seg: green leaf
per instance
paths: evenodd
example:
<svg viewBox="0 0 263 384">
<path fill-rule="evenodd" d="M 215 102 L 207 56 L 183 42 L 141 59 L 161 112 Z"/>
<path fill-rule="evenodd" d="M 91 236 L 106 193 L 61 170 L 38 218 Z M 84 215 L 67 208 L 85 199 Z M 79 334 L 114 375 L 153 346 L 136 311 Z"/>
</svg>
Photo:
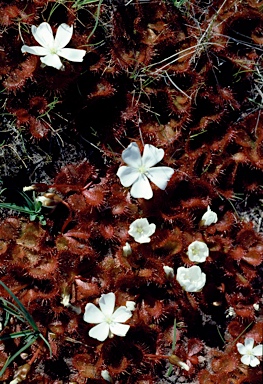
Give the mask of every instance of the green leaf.
<svg viewBox="0 0 263 384">
<path fill-rule="evenodd" d="M 2 340 L 7 340 L 15 338 L 23 337 L 27 337 L 33 335 L 35 335 L 35 332 L 31 330 L 26 330 L 22 331 L 16 332 L 1 336 L 0 339 L 0 340 L 4 341 Z"/>
<path fill-rule="evenodd" d="M 20 312 L 27 321 L 35 331 L 38 331 L 37 325 L 36 324 L 32 317 L 21 302 L 19 300 L 7 286 L 0 280 L 0 285 L 4 286 L 3 287 L 9 294 L 14 300 L 16 303 Z"/>
<path fill-rule="evenodd" d="M 19 355 L 25 350 L 31 346 L 37 339 L 39 337 L 42 339 L 48 348 L 50 353 L 50 357 L 52 357 L 52 351 L 49 343 L 41 333 L 38 328 L 34 320 L 30 314 L 19 300 L 7 286 L 0 280 L 0 284 L 8 293 L 12 297 L 16 304 L 16 305 L 0 297 L 0 306 L 9 316 L 10 314 L 23 322 L 27 322 L 34 329 L 28 330 L 24 330 L 16 332 L 1 336 L 0 340 L 7 340 L 21 337 L 25 337 L 25 345 L 18 350 L 13 356 L 9 356 L 0 372 L 0 377 L 2 376 L 6 369 L 9 364 Z"/>
<path fill-rule="evenodd" d="M 10 356 L 9 356 L 0 372 L 0 377 L 1 377 L 10 363 L 15 360 L 15 358 L 21 354 L 24 351 L 28 348 L 35 342 L 39 335 L 35 335 L 32 339 L 17 351 L 14 355 Z"/>
<path fill-rule="evenodd" d="M 23 206 L 20 206 L 14 203 L 0 203 L 0 207 L 8 209 L 16 210 L 15 211 L 27 214 L 30 216 L 30 221 L 35 221 L 36 219 L 40 219 L 39 220 L 42 225 L 46 225 L 46 222 L 43 215 L 39 215 L 42 209 L 42 204 L 41 202 L 36 200 L 35 196 L 35 192 L 33 190 L 33 199 L 32 199 L 23 192 L 19 192 L 19 193 L 24 199 L 27 205 Z M 3 189 L 0 193 L 1 196 L 1 193 L 7 189 Z"/>
</svg>

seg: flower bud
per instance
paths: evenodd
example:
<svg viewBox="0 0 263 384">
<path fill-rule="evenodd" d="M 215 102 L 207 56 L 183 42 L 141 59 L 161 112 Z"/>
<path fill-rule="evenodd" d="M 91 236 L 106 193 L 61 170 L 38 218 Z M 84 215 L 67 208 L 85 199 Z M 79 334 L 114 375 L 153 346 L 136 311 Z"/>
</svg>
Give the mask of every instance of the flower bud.
<svg viewBox="0 0 263 384">
<path fill-rule="evenodd" d="M 210 226 L 212 224 L 217 222 L 218 220 L 217 214 L 209 208 L 211 207 L 209 206 L 207 207 L 207 211 L 202 217 L 200 223 L 201 226 Z"/>
<path fill-rule="evenodd" d="M 132 250 L 130 245 L 127 241 L 124 247 L 123 245 L 123 256 L 126 257 L 131 255 L 132 254 Z"/>
<path fill-rule="evenodd" d="M 174 269 L 168 266 L 163 266 L 163 269 L 165 273 L 168 280 L 172 280 L 174 277 Z"/>
<path fill-rule="evenodd" d="M 45 193 L 42 195 L 37 197 L 36 200 L 36 201 L 40 201 L 44 207 L 52 209 L 56 207 L 56 205 L 62 201 L 62 200 L 57 194 L 53 193 Z"/>
</svg>

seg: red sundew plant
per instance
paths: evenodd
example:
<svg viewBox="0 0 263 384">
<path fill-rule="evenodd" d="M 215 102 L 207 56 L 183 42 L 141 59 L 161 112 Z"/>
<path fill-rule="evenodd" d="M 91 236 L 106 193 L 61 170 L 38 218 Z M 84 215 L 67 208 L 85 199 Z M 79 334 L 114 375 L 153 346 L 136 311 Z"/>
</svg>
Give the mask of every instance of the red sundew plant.
<svg viewBox="0 0 263 384">
<path fill-rule="evenodd" d="M 262 362 L 262 266 L 263 258 L 262 225 L 263 176 L 262 149 L 263 122 L 262 117 L 262 2 L 251 0 L 171 1 L 126 1 L 78 0 L 56 2 L 52 0 L 10 1 L 0 0 L 0 73 L 1 83 L 0 178 L 1 195 L 0 246 L 0 278 L 2 287 L 0 291 L 0 381 L 14 383 L 76 383 L 80 384 L 114 382 L 120 384 L 146 383 L 261 384 Z M 29 329 L 16 309 L 16 304 L 26 311 L 34 327 Z M 28 214 L 21 197 L 36 204 Z"/>
</svg>

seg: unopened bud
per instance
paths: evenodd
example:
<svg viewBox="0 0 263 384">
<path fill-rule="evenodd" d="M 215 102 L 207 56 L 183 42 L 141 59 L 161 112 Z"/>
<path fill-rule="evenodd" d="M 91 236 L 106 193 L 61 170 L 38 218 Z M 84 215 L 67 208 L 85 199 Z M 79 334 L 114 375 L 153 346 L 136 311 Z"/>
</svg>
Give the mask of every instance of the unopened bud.
<svg viewBox="0 0 263 384">
<path fill-rule="evenodd" d="M 23 187 L 23 192 L 25 192 L 35 190 L 35 186 L 33 185 L 29 186 L 27 186 Z"/>
<path fill-rule="evenodd" d="M 190 367 L 185 363 L 180 360 L 176 355 L 173 355 L 169 356 L 169 362 L 174 365 L 176 365 L 181 368 L 187 371 L 189 371 Z"/>
<path fill-rule="evenodd" d="M 101 373 L 102 378 L 106 381 L 111 382 L 109 383 L 113 383 L 112 377 L 110 375 L 108 371 L 109 370 L 102 370 Z"/>
<path fill-rule="evenodd" d="M 49 208 L 55 208 L 57 204 L 61 202 L 63 200 L 56 194 L 51 192 L 49 193 L 45 193 L 42 195 L 37 197 L 36 200 L 36 201 L 40 201 L 44 207 Z"/>
<path fill-rule="evenodd" d="M 132 254 L 132 250 L 130 245 L 127 241 L 124 247 L 123 245 L 123 256 L 126 257 Z"/>
<path fill-rule="evenodd" d="M 163 266 L 163 269 L 165 273 L 166 277 L 168 280 L 172 280 L 174 277 L 174 269 L 171 267 L 167 266 Z"/>
<path fill-rule="evenodd" d="M 31 367 L 32 366 L 28 364 L 24 364 L 24 365 L 19 367 L 17 371 L 16 371 L 14 376 L 14 380 L 11 381 L 10 384 L 16 384 L 21 382 L 25 380 L 29 371 L 30 371 Z"/>
</svg>

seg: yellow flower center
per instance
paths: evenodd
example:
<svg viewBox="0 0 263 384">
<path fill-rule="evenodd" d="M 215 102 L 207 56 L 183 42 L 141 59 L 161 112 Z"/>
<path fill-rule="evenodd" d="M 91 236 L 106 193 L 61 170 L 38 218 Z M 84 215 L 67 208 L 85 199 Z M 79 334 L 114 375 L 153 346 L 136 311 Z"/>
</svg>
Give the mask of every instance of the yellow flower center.
<svg viewBox="0 0 263 384">
<path fill-rule="evenodd" d="M 147 170 L 144 165 L 141 165 L 138 169 L 138 171 L 142 174 L 144 174 Z"/>
<path fill-rule="evenodd" d="M 56 54 L 57 53 L 57 49 L 54 47 L 53 46 L 50 50 L 51 55 L 52 54 Z"/>
<path fill-rule="evenodd" d="M 139 234 L 142 234 L 143 232 L 143 228 L 140 226 L 138 226 L 136 230 Z"/>
<path fill-rule="evenodd" d="M 107 322 L 105 323 L 111 324 L 112 322 L 112 320 L 110 316 L 106 316 L 105 320 Z"/>
</svg>

